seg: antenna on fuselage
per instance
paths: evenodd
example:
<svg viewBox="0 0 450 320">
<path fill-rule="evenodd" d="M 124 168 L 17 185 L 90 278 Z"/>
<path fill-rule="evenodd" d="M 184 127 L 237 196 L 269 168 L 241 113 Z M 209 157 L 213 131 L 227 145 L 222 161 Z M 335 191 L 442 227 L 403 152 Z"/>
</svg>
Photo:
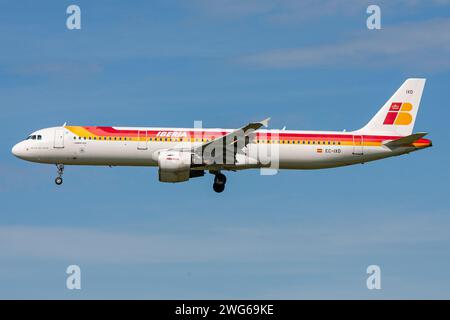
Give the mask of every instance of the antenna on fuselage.
<svg viewBox="0 0 450 320">
<path fill-rule="evenodd" d="M 66 126 L 67 122 L 63 122 L 65 123 L 61 126 L 64 127 Z"/>
</svg>

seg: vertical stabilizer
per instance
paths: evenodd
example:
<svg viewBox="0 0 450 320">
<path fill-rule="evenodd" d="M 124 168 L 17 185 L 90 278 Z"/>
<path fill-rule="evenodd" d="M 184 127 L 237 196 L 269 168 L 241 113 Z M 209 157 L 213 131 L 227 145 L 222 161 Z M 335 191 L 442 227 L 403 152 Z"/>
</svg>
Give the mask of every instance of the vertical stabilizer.
<svg viewBox="0 0 450 320">
<path fill-rule="evenodd" d="M 412 134 L 424 87 L 426 79 L 410 78 L 405 81 L 402 85 L 369 122 L 368 125 L 357 131 L 363 133 L 370 133 L 405 136 Z"/>
</svg>

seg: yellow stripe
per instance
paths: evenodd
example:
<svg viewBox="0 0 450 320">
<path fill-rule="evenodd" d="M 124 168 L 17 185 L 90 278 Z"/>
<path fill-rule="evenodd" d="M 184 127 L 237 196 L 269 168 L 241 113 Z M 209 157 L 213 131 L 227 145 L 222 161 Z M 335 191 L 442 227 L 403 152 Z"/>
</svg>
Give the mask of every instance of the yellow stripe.
<svg viewBox="0 0 450 320">
<path fill-rule="evenodd" d="M 277 143 L 282 144 L 291 144 L 312 145 L 317 145 L 333 147 L 340 146 L 352 146 L 355 144 L 351 141 L 334 141 L 335 143 L 334 145 L 332 140 L 330 144 L 328 144 L 328 141 L 323 142 L 321 140 L 319 145 L 318 140 L 312 140 L 303 139 L 299 140 L 289 140 L 290 143 L 286 140 L 259 140 L 259 143 L 272 144 Z M 80 126 L 66 126 L 64 127 L 75 135 L 84 138 L 84 137 L 88 138 L 91 137 L 91 139 L 98 136 L 90 132 L 84 128 Z M 361 146 L 380 146 L 383 144 L 380 142 L 363 142 Z M 147 137 L 147 141 L 163 141 L 162 138 L 155 137 L 154 139 Z M 198 142 L 193 138 L 183 138 L 182 141 L 187 142 Z M 137 141 L 140 139 L 137 137 L 127 137 L 127 141 Z M 429 144 L 418 144 L 418 143 L 413 146 L 426 146 Z M 145 141 L 145 137 L 140 137 L 141 141 Z M 308 141 L 314 141 L 317 143 L 307 143 Z M 111 141 L 117 141 L 112 137 Z M 106 141 L 110 141 L 108 136 Z M 176 139 L 171 139 L 168 141 L 172 141 Z M 197 139 L 200 141 L 205 139 Z M 103 137 L 100 141 L 104 140 Z M 306 143 L 301 143 L 305 141 Z"/>
</svg>

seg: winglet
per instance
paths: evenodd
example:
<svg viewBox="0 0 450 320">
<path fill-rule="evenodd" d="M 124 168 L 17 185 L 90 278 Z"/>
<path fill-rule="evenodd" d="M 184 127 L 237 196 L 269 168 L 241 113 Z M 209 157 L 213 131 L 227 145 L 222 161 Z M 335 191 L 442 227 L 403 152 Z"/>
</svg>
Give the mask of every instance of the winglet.
<svg viewBox="0 0 450 320">
<path fill-rule="evenodd" d="M 265 127 L 268 127 L 269 121 L 271 120 L 270 116 L 269 118 L 267 118 L 259 122 Z"/>
</svg>

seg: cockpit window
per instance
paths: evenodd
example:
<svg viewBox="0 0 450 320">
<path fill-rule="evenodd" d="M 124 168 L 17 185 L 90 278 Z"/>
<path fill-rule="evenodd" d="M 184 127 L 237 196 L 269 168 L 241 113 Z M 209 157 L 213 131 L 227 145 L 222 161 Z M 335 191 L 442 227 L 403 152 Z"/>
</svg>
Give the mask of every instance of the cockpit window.
<svg viewBox="0 0 450 320">
<path fill-rule="evenodd" d="M 24 140 L 42 140 L 42 135 L 31 135 L 29 136 Z"/>
<path fill-rule="evenodd" d="M 25 140 L 42 140 L 42 136 L 39 134 L 40 135 L 34 134 L 32 135 L 27 137 Z"/>
</svg>

